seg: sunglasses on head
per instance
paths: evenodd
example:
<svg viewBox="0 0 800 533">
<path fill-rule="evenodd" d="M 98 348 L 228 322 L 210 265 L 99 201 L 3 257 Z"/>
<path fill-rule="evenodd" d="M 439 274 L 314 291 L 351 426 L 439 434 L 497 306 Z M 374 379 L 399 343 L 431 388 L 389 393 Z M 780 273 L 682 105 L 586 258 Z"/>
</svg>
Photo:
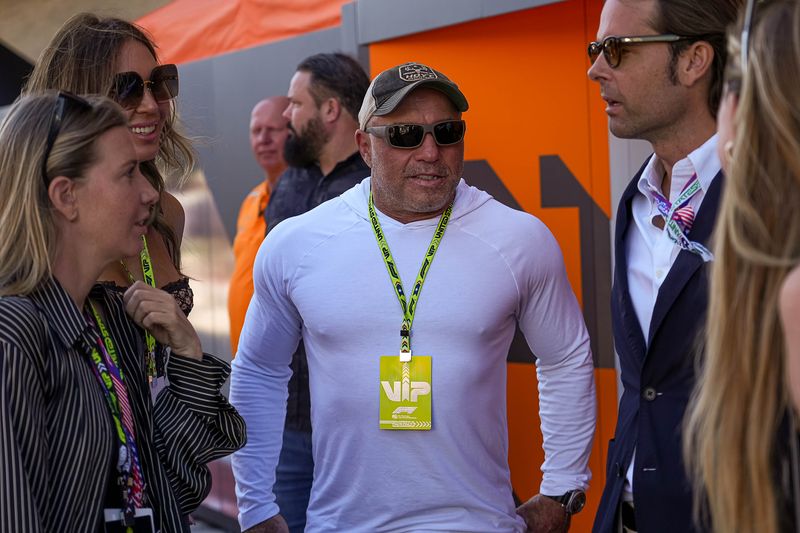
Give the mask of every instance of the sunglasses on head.
<svg viewBox="0 0 800 533">
<path fill-rule="evenodd" d="M 746 73 L 749 53 L 749 38 L 755 9 L 756 1 L 754 0 L 748 0 L 745 11 L 745 16 L 740 40 L 741 50 L 741 54 L 740 58 L 741 62 L 740 68 L 743 76 Z"/>
<path fill-rule="evenodd" d="M 588 56 L 593 65 L 601 53 L 610 68 L 616 68 L 620 65 L 624 48 L 628 46 L 653 43 L 669 43 L 687 39 L 689 38 L 672 34 L 664 34 L 662 35 L 632 36 L 625 37 L 615 36 L 610 36 L 600 41 L 591 42 L 588 46 Z"/>
<path fill-rule="evenodd" d="M 430 124 L 397 124 L 368 127 L 363 131 L 385 139 L 392 147 L 403 149 L 413 149 L 421 146 L 427 133 L 431 133 L 437 145 L 446 146 L 460 143 L 464 137 L 466 126 L 464 120 L 448 120 Z"/>
<path fill-rule="evenodd" d="M 744 19 L 740 39 L 740 44 L 739 71 L 736 75 L 736 70 L 733 66 L 733 57 L 729 57 L 725 73 L 725 83 L 724 88 L 727 93 L 738 95 L 740 94 L 743 80 L 748 68 L 749 56 L 749 39 L 753 21 L 757 0 L 748 0 L 744 13 Z"/>
<path fill-rule="evenodd" d="M 89 102 L 82 98 L 67 92 L 62 91 L 58 93 L 50 123 L 48 134 L 46 142 L 41 171 L 43 180 L 47 187 L 50 181 L 47 175 L 47 162 L 55 142 L 61 130 L 62 124 L 64 119 L 70 111 L 75 109 L 86 110 L 91 110 L 92 106 Z"/>
<path fill-rule="evenodd" d="M 151 71 L 149 80 L 144 80 L 137 72 L 124 72 L 115 75 L 113 85 L 111 97 L 124 108 L 131 109 L 138 107 L 144 96 L 145 87 L 151 92 L 157 103 L 167 102 L 177 96 L 179 88 L 178 70 L 176 64 L 165 64 L 156 67 Z"/>
</svg>

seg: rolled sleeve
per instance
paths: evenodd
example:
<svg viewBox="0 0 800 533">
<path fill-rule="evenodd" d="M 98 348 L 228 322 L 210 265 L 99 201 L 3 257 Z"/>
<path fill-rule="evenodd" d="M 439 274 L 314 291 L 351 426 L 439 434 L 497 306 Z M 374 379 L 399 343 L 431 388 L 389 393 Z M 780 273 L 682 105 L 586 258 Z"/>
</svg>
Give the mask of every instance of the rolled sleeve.
<svg viewBox="0 0 800 533">
<path fill-rule="evenodd" d="M 202 360 L 195 360 L 172 353 L 169 358 L 167 369 L 167 375 L 170 384 L 169 389 L 176 399 L 184 403 L 188 409 L 198 414 L 208 416 L 216 416 L 222 403 L 228 403 L 219 391 L 230 374 L 230 366 L 225 362 L 211 355 L 204 353 Z"/>
<path fill-rule="evenodd" d="M 169 386 L 159 393 L 154 410 L 155 429 L 155 443 L 161 460 L 182 512 L 187 513 L 195 509 L 208 494 L 211 484 L 211 477 L 206 465 L 210 461 L 230 454 L 244 445 L 246 441 L 245 422 L 219 390 L 230 372 L 230 365 L 206 353 L 200 361 L 172 354 L 167 365 L 167 375 L 170 381 Z"/>
</svg>

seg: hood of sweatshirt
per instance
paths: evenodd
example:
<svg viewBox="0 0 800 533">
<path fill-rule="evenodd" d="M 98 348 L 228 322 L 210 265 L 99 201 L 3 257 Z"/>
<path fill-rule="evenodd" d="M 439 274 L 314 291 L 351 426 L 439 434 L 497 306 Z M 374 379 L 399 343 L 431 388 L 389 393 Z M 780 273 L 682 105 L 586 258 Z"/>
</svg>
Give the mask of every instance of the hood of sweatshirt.
<svg viewBox="0 0 800 533">
<path fill-rule="evenodd" d="M 490 200 L 492 196 L 481 190 L 469 185 L 462 178 L 458 183 L 450 222 L 457 220 L 474 211 Z M 364 220 L 369 220 L 368 205 L 371 177 L 367 177 L 361 182 L 341 195 L 341 199 Z M 425 226 L 438 223 L 439 215 L 431 218 L 404 224 L 381 213 L 381 224 L 392 223 L 399 225 Z"/>
</svg>

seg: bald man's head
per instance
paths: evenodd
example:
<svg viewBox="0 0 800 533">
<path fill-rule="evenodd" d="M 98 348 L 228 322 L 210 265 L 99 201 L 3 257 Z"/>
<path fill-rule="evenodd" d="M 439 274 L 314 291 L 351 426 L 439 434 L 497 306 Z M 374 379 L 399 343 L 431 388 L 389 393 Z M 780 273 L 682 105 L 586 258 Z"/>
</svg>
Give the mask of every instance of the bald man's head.
<svg viewBox="0 0 800 533">
<path fill-rule="evenodd" d="M 283 157 L 283 146 L 288 134 L 288 121 L 282 115 L 289 102 L 286 96 L 273 96 L 256 103 L 251 113 L 250 130 L 250 144 L 256 159 L 269 179 L 274 182 L 286 166 Z"/>
</svg>

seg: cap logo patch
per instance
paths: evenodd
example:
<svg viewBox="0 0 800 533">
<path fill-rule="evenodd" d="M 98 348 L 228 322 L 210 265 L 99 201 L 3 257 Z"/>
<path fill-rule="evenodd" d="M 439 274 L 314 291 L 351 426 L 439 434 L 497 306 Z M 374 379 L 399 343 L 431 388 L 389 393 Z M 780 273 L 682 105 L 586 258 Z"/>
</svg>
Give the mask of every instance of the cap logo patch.
<svg viewBox="0 0 800 533">
<path fill-rule="evenodd" d="M 439 78 L 431 68 L 421 64 L 411 63 L 399 67 L 399 75 L 400 79 L 406 82 L 415 82 L 423 80 L 435 79 Z"/>
</svg>

